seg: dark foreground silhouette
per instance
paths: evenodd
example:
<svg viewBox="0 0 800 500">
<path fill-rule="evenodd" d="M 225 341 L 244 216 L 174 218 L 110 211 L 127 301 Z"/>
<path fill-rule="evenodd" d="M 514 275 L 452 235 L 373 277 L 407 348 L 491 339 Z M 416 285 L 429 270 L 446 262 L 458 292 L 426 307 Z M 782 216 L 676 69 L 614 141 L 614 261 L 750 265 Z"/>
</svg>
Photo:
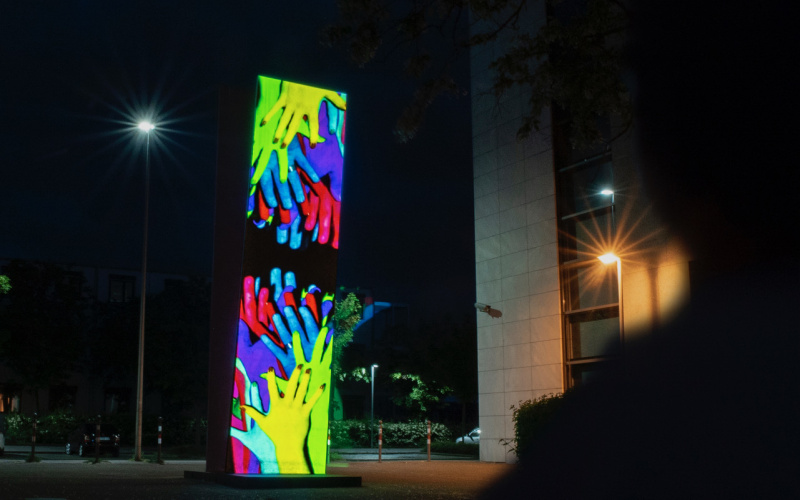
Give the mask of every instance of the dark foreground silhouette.
<svg viewBox="0 0 800 500">
<path fill-rule="evenodd" d="M 529 498 L 800 498 L 800 246 L 798 240 L 799 191 L 796 136 L 798 78 L 792 60 L 797 51 L 796 20 L 788 1 L 753 4 L 672 0 L 642 1 L 632 6 L 633 26 L 628 51 L 633 81 L 639 168 L 646 192 L 669 229 L 682 237 L 692 253 L 692 295 L 689 305 L 676 319 L 645 340 L 626 343 L 622 366 L 572 394 L 546 434 L 531 444 L 534 451 L 515 473 L 486 493 L 486 499 L 521 493 Z"/>
</svg>

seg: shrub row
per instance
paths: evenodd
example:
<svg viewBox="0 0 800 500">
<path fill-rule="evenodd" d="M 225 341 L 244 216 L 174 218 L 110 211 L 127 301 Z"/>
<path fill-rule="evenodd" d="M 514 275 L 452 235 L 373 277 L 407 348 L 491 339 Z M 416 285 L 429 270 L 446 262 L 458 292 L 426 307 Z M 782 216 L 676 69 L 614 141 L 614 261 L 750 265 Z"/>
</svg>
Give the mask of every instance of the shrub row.
<svg viewBox="0 0 800 500">
<path fill-rule="evenodd" d="M 383 422 L 383 447 L 420 447 L 426 445 L 427 433 L 427 426 L 425 422 L 409 422 L 403 423 Z M 331 433 L 331 448 L 357 448 L 370 446 L 370 427 L 368 421 L 359 420 L 330 421 Z M 445 425 L 438 423 L 431 423 L 431 430 L 432 440 L 441 440 L 446 441 L 451 439 L 452 433 Z M 378 430 L 378 422 L 375 420 L 374 434 L 375 446 L 377 446 Z"/>
<path fill-rule="evenodd" d="M 96 417 L 73 413 L 68 410 L 58 410 L 39 418 L 37 424 L 37 442 L 45 444 L 65 444 L 70 433 L 86 422 L 95 422 Z M 180 418 L 166 418 L 163 422 L 163 436 L 165 445 L 195 445 L 195 431 L 199 432 L 201 444 L 206 442 L 207 420 L 182 417 Z M 31 440 L 33 416 L 13 413 L 6 415 L 7 432 L 5 436 L 7 444 L 29 444 Z M 135 437 L 135 415 L 131 413 L 102 416 L 102 422 L 111 424 L 119 428 L 122 445 L 133 445 Z M 155 446 L 157 441 L 158 416 L 144 416 L 142 424 L 142 446 Z"/>
</svg>

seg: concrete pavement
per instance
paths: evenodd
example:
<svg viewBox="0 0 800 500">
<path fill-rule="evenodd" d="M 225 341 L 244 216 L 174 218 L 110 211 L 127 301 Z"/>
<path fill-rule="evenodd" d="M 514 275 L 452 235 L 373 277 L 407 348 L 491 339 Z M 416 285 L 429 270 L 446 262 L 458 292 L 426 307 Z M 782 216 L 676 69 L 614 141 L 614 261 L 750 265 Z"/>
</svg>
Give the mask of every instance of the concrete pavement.
<svg viewBox="0 0 800 500">
<path fill-rule="evenodd" d="M 183 478 L 186 470 L 205 471 L 205 462 L 200 460 L 168 460 L 165 465 L 136 462 L 104 456 L 101 463 L 95 464 L 84 458 L 68 458 L 59 447 L 37 447 L 37 453 L 43 460 L 38 463 L 25 463 L 24 458 L 30 451 L 30 447 L 7 447 L 6 456 L 0 460 L 0 498 L 11 500 L 34 498 L 60 498 L 64 499 L 109 498 L 116 500 L 155 498 L 195 499 L 308 498 L 426 498 L 463 499 L 474 498 L 483 490 L 514 469 L 513 465 L 478 462 L 474 460 L 450 460 L 434 454 L 430 463 L 425 455 L 408 450 L 385 454 L 383 463 L 378 463 L 375 450 L 350 450 L 339 455 L 344 458 L 349 456 L 358 457 L 353 460 L 336 460 L 329 465 L 327 474 L 358 476 L 362 477 L 362 487 L 268 490 L 270 489 L 240 490 L 213 483 Z M 376 460 L 367 460 L 372 455 Z"/>
</svg>

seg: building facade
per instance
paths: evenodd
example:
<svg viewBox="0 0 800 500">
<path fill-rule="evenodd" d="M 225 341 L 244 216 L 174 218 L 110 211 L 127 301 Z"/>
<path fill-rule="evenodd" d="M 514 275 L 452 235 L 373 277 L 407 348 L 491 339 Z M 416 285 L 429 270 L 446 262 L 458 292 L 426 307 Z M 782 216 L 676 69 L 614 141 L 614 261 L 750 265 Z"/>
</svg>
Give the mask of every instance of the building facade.
<svg viewBox="0 0 800 500">
<path fill-rule="evenodd" d="M 38 391 L 38 405 L 37 394 L 20 386 L 17 375 L 0 361 L 0 412 L 20 412 L 30 415 L 38 409 L 42 414 L 61 409 L 70 409 L 80 414 L 112 414 L 130 412 L 135 408 L 136 380 L 133 376 L 107 378 L 92 376 L 90 368 L 95 360 L 83 353 L 75 362 L 75 369 L 70 372 L 68 377 Z M 91 315 L 97 313 L 97 305 L 106 305 L 119 311 L 138 309 L 142 290 L 141 270 L 99 267 L 88 265 L 54 265 L 64 269 L 65 279 L 82 288 L 89 308 L 88 324 L 93 324 L 98 319 Z M 185 275 L 156 272 L 147 272 L 147 296 L 158 294 L 172 287 L 179 287 L 191 279 Z M 161 412 L 161 394 L 151 390 L 145 397 L 145 406 L 150 414 Z M 13 259 L 0 259 L 0 274 L 4 274 Z M 121 345 L 138 342 L 138 337 L 134 340 L 118 338 L 114 341 Z M 130 356 L 129 371 L 135 375 L 136 357 Z M 106 332 L 110 336 L 119 336 L 119 332 Z M 85 351 L 90 346 L 80 345 L 81 350 Z"/>
<path fill-rule="evenodd" d="M 647 334 L 664 322 L 689 298 L 689 257 L 680 242 L 663 229 L 640 186 L 633 146 L 634 129 L 611 143 L 580 151 L 568 146 L 565 115 L 554 109 L 541 116 L 541 128 L 522 141 L 516 139 L 529 98 L 522 89 L 513 88 L 498 100 L 490 91 L 493 77 L 488 65 L 509 45 L 501 36 L 496 42 L 471 49 L 476 291 L 476 301 L 490 306 L 502 315 L 478 313 L 479 420 L 482 433 L 480 456 L 482 461 L 503 462 L 517 460 L 509 446 L 514 434 L 512 407 L 523 401 L 561 392 L 589 380 L 599 369 L 624 357 L 626 339 Z M 544 3 L 528 2 L 521 24 L 535 31 L 546 20 Z M 607 265 L 597 258 L 610 253 L 614 256 Z"/>
</svg>

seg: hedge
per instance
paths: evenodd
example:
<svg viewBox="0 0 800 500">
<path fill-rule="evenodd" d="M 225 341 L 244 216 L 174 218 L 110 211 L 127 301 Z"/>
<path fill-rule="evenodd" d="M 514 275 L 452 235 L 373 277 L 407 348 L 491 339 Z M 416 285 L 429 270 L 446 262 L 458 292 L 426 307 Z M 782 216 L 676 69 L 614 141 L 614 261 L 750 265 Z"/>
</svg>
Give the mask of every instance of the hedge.
<svg viewBox="0 0 800 500">
<path fill-rule="evenodd" d="M 427 437 L 427 426 L 425 422 L 407 422 L 401 423 L 383 422 L 383 446 L 388 447 L 409 448 L 425 446 Z M 359 420 L 330 421 L 331 433 L 331 448 L 351 448 L 370 447 L 369 421 Z M 431 423 L 432 440 L 448 440 L 452 439 L 452 433 L 445 425 L 438 423 Z M 374 445 L 377 446 L 378 430 L 378 423 L 376 419 L 374 433 Z"/>
<path fill-rule="evenodd" d="M 37 442 L 44 444 L 65 444 L 70 433 L 86 422 L 95 422 L 95 416 L 76 414 L 68 410 L 58 410 L 37 419 Z M 163 422 L 163 439 L 165 445 L 190 445 L 195 443 L 195 426 L 199 425 L 201 444 L 205 444 L 207 431 L 207 420 L 181 417 L 179 418 L 165 418 Z M 16 413 L 6 414 L 7 431 L 5 436 L 7 444 L 29 444 L 31 440 L 33 416 Z M 116 426 L 120 432 L 122 445 L 133 445 L 135 438 L 135 415 L 131 413 L 102 416 L 102 422 Z M 142 446 L 157 446 L 157 416 L 144 416 L 142 424 Z"/>
<path fill-rule="evenodd" d="M 550 394 L 520 403 L 518 407 L 511 406 L 515 431 L 512 448 L 522 462 L 525 458 L 530 448 L 530 444 L 536 439 L 553 418 L 554 414 L 562 407 L 565 394 Z"/>
</svg>

